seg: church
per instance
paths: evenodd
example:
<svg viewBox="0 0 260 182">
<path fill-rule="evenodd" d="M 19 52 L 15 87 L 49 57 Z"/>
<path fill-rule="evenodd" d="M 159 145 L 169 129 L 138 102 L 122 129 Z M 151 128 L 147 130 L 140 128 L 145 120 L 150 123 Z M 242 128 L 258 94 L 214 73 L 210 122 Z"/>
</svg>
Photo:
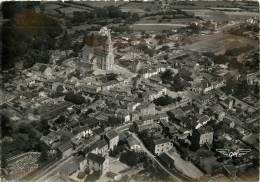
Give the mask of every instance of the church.
<svg viewBox="0 0 260 182">
<path fill-rule="evenodd" d="M 102 27 L 99 32 L 94 32 L 87 36 L 84 40 L 85 45 L 83 49 L 83 60 L 85 60 L 93 65 L 93 69 L 112 70 L 113 68 L 114 62 L 114 58 L 113 47 L 111 37 L 111 30 L 106 27 Z"/>
</svg>

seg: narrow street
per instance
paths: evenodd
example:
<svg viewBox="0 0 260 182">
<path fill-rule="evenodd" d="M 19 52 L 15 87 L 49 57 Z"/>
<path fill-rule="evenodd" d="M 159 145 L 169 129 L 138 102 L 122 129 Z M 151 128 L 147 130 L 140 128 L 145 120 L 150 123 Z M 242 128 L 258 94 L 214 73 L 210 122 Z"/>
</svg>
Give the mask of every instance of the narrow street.
<svg viewBox="0 0 260 182">
<path fill-rule="evenodd" d="M 62 159 L 54 163 L 54 164 L 50 166 L 46 169 L 40 174 L 35 177 L 32 179 L 30 180 L 33 181 L 38 182 L 42 182 L 47 179 L 47 177 L 55 173 L 55 170 L 56 172 L 59 168 L 60 167 L 71 160 L 74 157 L 72 156 L 69 157 L 65 159 Z"/>
<path fill-rule="evenodd" d="M 177 177 L 176 174 L 174 174 L 162 165 L 150 151 L 146 148 L 142 142 L 138 137 L 136 134 L 132 133 L 132 135 L 140 144 L 144 152 L 159 165 L 162 169 L 174 179 L 174 181 L 179 182 L 183 182 L 183 180 Z"/>
</svg>

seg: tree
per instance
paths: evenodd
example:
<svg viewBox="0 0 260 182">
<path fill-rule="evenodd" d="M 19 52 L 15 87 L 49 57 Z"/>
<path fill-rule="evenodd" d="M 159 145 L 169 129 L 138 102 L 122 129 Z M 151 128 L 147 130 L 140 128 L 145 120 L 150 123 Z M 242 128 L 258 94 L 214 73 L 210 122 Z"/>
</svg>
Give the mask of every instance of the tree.
<svg viewBox="0 0 260 182">
<path fill-rule="evenodd" d="M 47 135 L 49 132 L 50 125 L 49 127 L 48 122 L 49 121 L 44 120 L 41 120 L 37 125 L 36 127 L 38 131 L 39 130 L 43 135 Z"/>
<path fill-rule="evenodd" d="M 12 134 L 13 128 L 11 123 L 8 117 L 2 114 L 0 115 L 1 119 L 0 117 L 1 121 L 1 132 L 0 130 L 1 134 L 1 137 L 10 136 Z"/>
<path fill-rule="evenodd" d="M 173 72 L 170 70 L 168 69 L 160 75 L 160 79 L 161 78 L 163 83 L 170 83 L 173 79 Z"/>
<path fill-rule="evenodd" d="M 43 150 L 45 151 L 42 151 L 40 155 L 39 162 L 46 162 L 48 159 L 48 155 L 47 151 Z"/>
<path fill-rule="evenodd" d="M 132 122 L 134 123 L 130 126 L 129 131 L 133 132 L 134 133 L 138 133 L 139 131 L 139 130 L 138 126 L 136 122 Z"/>
<path fill-rule="evenodd" d="M 122 153 L 120 157 L 120 160 L 121 162 L 126 164 L 130 166 L 134 166 L 137 165 L 138 161 L 138 159 L 137 161 L 138 156 L 135 152 L 129 151 Z"/>
<path fill-rule="evenodd" d="M 163 46 L 162 46 L 161 50 L 167 52 L 169 51 L 170 47 L 166 45 L 165 45 Z"/>
<path fill-rule="evenodd" d="M 84 182 L 92 182 L 96 181 L 100 178 L 101 174 L 101 172 L 99 171 L 94 171 L 93 173 L 89 175 L 85 178 Z"/>
<path fill-rule="evenodd" d="M 124 145 L 119 145 L 115 147 L 114 150 L 110 150 L 109 153 L 110 156 L 114 157 L 119 156 L 117 155 L 124 151 Z"/>
<path fill-rule="evenodd" d="M 65 96 L 64 100 L 71 102 L 75 104 L 80 105 L 86 102 L 84 97 L 83 96 L 79 94 L 75 94 L 72 92 L 68 92 Z"/>
<path fill-rule="evenodd" d="M 107 74 L 107 79 L 108 81 L 115 80 L 117 79 L 118 75 L 114 73 L 109 73 L 111 74 Z"/>
<path fill-rule="evenodd" d="M 167 95 L 164 96 L 157 98 L 159 99 L 154 100 L 154 102 L 155 104 L 161 106 L 165 106 L 173 103 L 177 100 Z"/>
<path fill-rule="evenodd" d="M 109 116 L 108 121 L 109 126 L 118 126 L 123 122 L 121 120 L 113 116 Z"/>
<path fill-rule="evenodd" d="M 13 67 L 16 62 L 22 60 L 24 64 L 28 67 L 32 66 L 36 62 L 43 62 L 45 63 L 49 61 L 48 56 L 48 50 L 55 48 L 55 37 L 61 34 L 62 29 L 58 21 L 50 17 L 43 14 L 39 14 L 32 11 L 28 11 L 22 8 L 20 12 L 16 16 L 16 12 L 12 15 L 9 21 L 4 22 L 2 29 L 2 39 L 3 43 L 2 60 L 2 65 L 4 69 Z M 15 2 L 13 7 L 17 7 L 16 3 L 21 3 Z"/>
<path fill-rule="evenodd" d="M 139 20 L 140 18 L 138 14 L 139 13 L 133 13 L 132 16 L 132 21 L 135 22 Z"/>
<path fill-rule="evenodd" d="M 55 121 L 55 123 L 60 124 L 67 122 L 67 118 L 63 115 L 60 115 Z"/>
</svg>

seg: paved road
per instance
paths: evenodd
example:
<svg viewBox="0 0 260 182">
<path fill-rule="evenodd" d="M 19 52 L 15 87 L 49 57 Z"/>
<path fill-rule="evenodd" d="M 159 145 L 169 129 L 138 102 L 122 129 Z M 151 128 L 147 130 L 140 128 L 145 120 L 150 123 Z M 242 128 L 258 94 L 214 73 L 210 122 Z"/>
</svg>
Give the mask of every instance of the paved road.
<svg viewBox="0 0 260 182">
<path fill-rule="evenodd" d="M 72 154 L 71 156 L 65 159 L 63 159 L 59 160 L 52 165 L 50 166 L 41 173 L 35 177 L 30 180 L 36 182 L 41 182 L 45 180 L 47 180 L 45 179 L 55 173 L 55 171 L 57 171 L 61 166 L 70 161 L 73 157 Z"/>
<path fill-rule="evenodd" d="M 187 27 L 187 25 L 186 24 L 176 23 L 137 23 L 133 25 L 136 26 L 174 26 L 183 27 Z"/>
<path fill-rule="evenodd" d="M 150 151 L 146 148 L 142 142 L 137 136 L 136 134 L 132 133 L 132 135 L 140 144 L 144 152 L 146 152 L 148 156 L 154 160 L 163 170 L 173 178 L 175 182 L 182 182 L 184 181 L 179 178 L 174 174 L 162 165 Z"/>
</svg>

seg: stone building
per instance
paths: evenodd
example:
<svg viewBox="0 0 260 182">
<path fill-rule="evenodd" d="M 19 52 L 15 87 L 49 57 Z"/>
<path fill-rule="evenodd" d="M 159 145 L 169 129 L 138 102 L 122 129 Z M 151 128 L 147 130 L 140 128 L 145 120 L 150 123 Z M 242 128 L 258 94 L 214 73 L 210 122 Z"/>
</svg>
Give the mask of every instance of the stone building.
<svg viewBox="0 0 260 182">
<path fill-rule="evenodd" d="M 113 150 L 117 145 L 119 141 L 119 136 L 117 132 L 113 130 L 108 131 L 105 135 L 105 139 L 107 142 L 109 146 L 109 149 Z"/>
<path fill-rule="evenodd" d="M 94 171 L 98 171 L 102 174 L 106 173 L 109 169 L 109 159 L 93 153 L 88 153 L 85 158 L 80 164 L 80 170 L 82 171 L 87 168 Z"/>
<path fill-rule="evenodd" d="M 213 136 L 214 132 L 212 127 L 208 126 L 203 126 L 197 129 L 193 129 L 191 139 L 191 144 L 193 149 L 196 150 L 200 148 L 201 147 L 206 144 L 207 146 L 211 146 L 211 145 L 213 141 Z"/>
<path fill-rule="evenodd" d="M 173 146 L 173 145 L 169 139 L 164 138 L 162 139 L 157 139 L 153 140 L 153 143 L 154 147 L 153 145 L 154 150 L 153 151 L 156 155 L 160 155 L 160 154 L 169 150 L 174 147 Z"/>
<path fill-rule="evenodd" d="M 93 69 L 98 68 L 104 70 L 111 70 L 113 67 L 114 61 L 113 44 L 112 46 L 111 34 L 110 29 L 107 29 L 107 27 L 102 27 L 99 32 L 95 33 L 93 33 L 85 38 L 85 45 L 83 49 L 83 59 L 93 64 Z"/>
</svg>

